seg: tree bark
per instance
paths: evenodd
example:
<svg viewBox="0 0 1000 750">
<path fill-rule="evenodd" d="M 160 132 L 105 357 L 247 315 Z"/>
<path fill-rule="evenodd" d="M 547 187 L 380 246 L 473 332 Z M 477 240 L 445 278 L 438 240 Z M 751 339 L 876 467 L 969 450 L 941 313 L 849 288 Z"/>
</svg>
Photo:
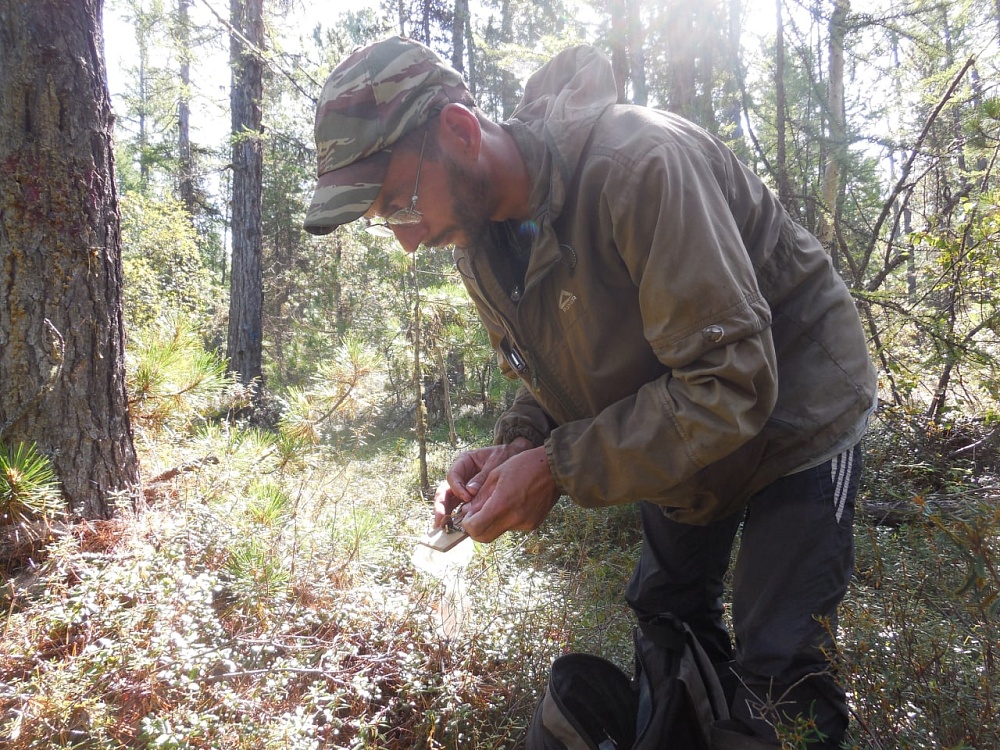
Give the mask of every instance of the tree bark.
<svg viewBox="0 0 1000 750">
<path fill-rule="evenodd" d="M 795 215 L 796 211 L 794 206 L 788 173 L 786 123 L 787 125 L 787 98 L 785 86 L 785 48 L 782 0 L 775 0 L 776 24 L 775 59 L 776 133 L 776 154 L 774 167 L 779 199 L 783 206 Z"/>
<path fill-rule="evenodd" d="M 668 94 L 668 109 L 689 119 L 714 133 L 719 132 L 712 95 L 715 85 L 715 56 L 725 31 L 719 29 L 718 0 L 708 3 L 691 3 L 671 0 L 662 6 L 661 13 L 664 20 L 664 37 L 668 53 L 666 78 Z"/>
<path fill-rule="evenodd" d="M 230 368 L 239 375 L 241 382 L 251 387 L 252 398 L 259 395 L 259 383 L 262 372 L 262 328 L 263 312 L 262 247 L 262 146 L 261 140 L 263 63 L 259 55 L 264 43 L 263 0 L 231 0 L 231 24 L 233 28 L 230 49 L 232 72 L 231 107 L 232 137 L 232 262 L 230 280 L 230 303 L 227 350 Z"/>
<path fill-rule="evenodd" d="M 34 442 L 53 462 L 71 513 L 84 518 L 110 518 L 118 503 L 139 497 L 139 471 L 127 409 L 120 222 L 115 182 L 112 138 L 113 124 L 103 51 L 102 0 L 72 2 L 0 0 L 0 231 L 0 422 L 0 439 L 7 443 Z"/>
</svg>

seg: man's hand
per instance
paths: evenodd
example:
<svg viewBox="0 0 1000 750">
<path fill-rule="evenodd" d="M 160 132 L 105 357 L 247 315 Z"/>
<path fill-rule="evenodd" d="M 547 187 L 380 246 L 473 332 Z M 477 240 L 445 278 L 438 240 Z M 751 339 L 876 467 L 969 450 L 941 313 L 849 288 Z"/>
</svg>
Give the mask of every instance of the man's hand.
<svg viewBox="0 0 1000 750">
<path fill-rule="evenodd" d="M 491 542 L 508 530 L 534 530 L 543 522 L 560 496 L 550 471 L 543 446 L 518 452 L 489 471 L 483 484 L 468 500 L 462 526 L 476 541 Z M 449 505 L 449 499 L 457 504 L 457 494 L 452 486 L 442 494 L 439 487 L 440 507 L 436 497 L 436 522 L 439 507 L 450 512 L 454 505 Z M 466 454 L 456 462 L 456 466 L 468 455 Z M 449 478 L 457 470 L 454 466 Z"/>
<path fill-rule="evenodd" d="M 524 438 L 517 438 L 508 444 L 491 446 L 461 453 L 448 472 L 447 479 L 439 484 L 435 493 L 435 528 L 440 528 L 458 505 L 464 503 L 471 503 L 490 473 L 496 468 L 513 456 L 532 447 L 531 442 Z"/>
</svg>

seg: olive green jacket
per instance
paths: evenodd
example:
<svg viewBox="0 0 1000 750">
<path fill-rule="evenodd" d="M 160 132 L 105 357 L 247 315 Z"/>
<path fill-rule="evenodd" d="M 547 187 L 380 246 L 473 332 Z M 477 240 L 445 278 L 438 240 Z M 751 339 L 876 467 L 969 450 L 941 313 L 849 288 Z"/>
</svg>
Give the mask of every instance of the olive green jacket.
<svg viewBox="0 0 1000 750">
<path fill-rule="evenodd" d="M 595 506 L 646 500 L 661 504 L 677 520 L 701 524 L 737 510 L 753 494 L 781 476 L 816 464 L 858 441 L 875 399 L 876 379 L 852 297 L 817 240 L 791 220 L 772 193 L 719 140 L 677 116 L 647 108 L 615 104 L 617 92 L 608 61 L 591 47 L 577 47 L 561 53 L 529 80 L 521 106 L 504 126 L 516 140 L 533 178 L 533 220 L 518 229 L 533 236 L 525 281 L 515 289 L 488 257 L 516 252 L 498 224 L 493 242 L 456 252 L 456 261 L 506 370 L 524 382 L 511 408 L 497 421 L 497 443 L 523 436 L 545 446 L 555 481 L 577 504 Z"/>
</svg>

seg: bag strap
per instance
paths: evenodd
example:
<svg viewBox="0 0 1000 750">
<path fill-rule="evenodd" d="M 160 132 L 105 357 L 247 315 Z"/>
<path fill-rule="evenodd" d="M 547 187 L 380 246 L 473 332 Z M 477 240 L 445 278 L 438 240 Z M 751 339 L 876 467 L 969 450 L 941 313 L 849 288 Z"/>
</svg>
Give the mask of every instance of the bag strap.
<svg viewBox="0 0 1000 750">
<path fill-rule="evenodd" d="M 687 632 L 682 622 L 671 614 L 663 614 L 650 619 L 640 620 L 638 624 L 640 629 L 645 637 L 658 646 L 675 653 L 682 653 L 687 642 Z"/>
<path fill-rule="evenodd" d="M 660 722 L 673 720 L 660 713 L 664 706 L 676 706 L 677 695 L 686 694 L 698 737 L 686 737 L 687 747 L 711 748 L 710 727 L 715 721 L 729 718 L 728 705 L 715 668 L 688 625 L 672 614 L 664 613 L 640 620 L 636 629 L 636 675 L 649 671 L 645 679 L 656 681 L 659 673 L 661 682 L 649 686 L 652 692 L 648 694 L 640 685 L 640 709 L 637 718 L 637 727 L 645 726 L 650 729 Z M 644 750 L 661 747 L 666 727 L 659 732 L 637 731 L 639 735 L 635 747 Z M 662 681 L 662 670 L 668 670 L 670 681 Z"/>
</svg>

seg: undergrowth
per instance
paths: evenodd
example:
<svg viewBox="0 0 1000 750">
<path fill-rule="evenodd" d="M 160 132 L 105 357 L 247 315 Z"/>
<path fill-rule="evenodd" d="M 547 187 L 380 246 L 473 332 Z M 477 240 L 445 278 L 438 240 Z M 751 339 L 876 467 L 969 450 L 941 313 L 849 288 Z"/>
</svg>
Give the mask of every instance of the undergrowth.
<svg viewBox="0 0 1000 750">
<path fill-rule="evenodd" d="M 996 426 L 969 421 L 948 425 L 927 425 L 919 415 L 887 409 L 875 420 L 867 440 L 866 463 L 860 505 L 863 512 L 856 526 L 857 559 L 854 582 L 841 609 L 840 628 L 844 680 L 855 713 L 853 748 L 925 748 L 1000 748 L 1000 537 L 1000 488 L 997 484 L 998 452 Z"/>
<path fill-rule="evenodd" d="M 6 748 L 339 748 L 347 749 L 518 748 L 555 656 L 573 650 L 601 654 L 631 668 L 631 623 L 622 594 L 641 541 L 634 507 L 587 512 L 563 500 L 538 533 L 506 535 L 492 545 L 479 545 L 460 578 L 437 579 L 413 568 L 410 552 L 430 523 L 431 509 L 419 490 L 418 451 L 410 435 L 295 429 L 300 437 L 231 424 L 213 415 L 183 427 L 157 414 L 137 434 L 147 481 L 145 506 L 111 520 L 70 525 L 33 558 L 9 561 L 1 602 L 6 614 L 0 651 L 0 743 Z M 848 746 L 859 748 L 992 748 L 1000 746 L 997 603 L 1000 518 L 978 473 L 973 498 L 959 516 L 949 516 L 926 498 L 959 491 L 955 465 L 928 460 L 891 463 L 902 439 L 884 422 L 869 442 L 868 502 L 873 489 L 893 484 L 906 521 L 888 526 L 865 515 L 859 520 L 857 577 L 839 618 L 840 672 L 855 714 Z M 441 440 L 429 449 L 431 475 L 443 476 L 456 449 Z M 489 424 L 465 417 L 458 431 L 469 446 L 488 440 Z M 212 380 L 213 404 L 221 384 Z"/>
<path fill-rule="evenodd" d="M 0 735 L 6 748 L 133 747 L 170 748 L 417 748 L 516 747 L 553 658 L 569 648 L 623 648 L 627 621 L 621 602 L 607 608 L 603 602 L 620 598 L 617 578 L 628 569 L 629 540 L 607 540 L 605 523 L 568 506 L 556 512 L 556 525 L 543 533 L 511 538 L 478 551 L 462 579 L 463 615 L 460 630 L 449 637 L 442 631 L 439 611 L 445 603 L 445 583 L 414 570 L 409 560 L 413 545 L 430 523 L 430 508 L 418 492 L 414 448 L 409 439 L 382 440 L 361 463 L 324 448 L 313 449 L 290 471 L 267 433 L 218 425 L 202 427 L 183 442 L 156 446 L 155 462 L 193 466 L 147 493 L 148 507 L 111 521 L 82 523 L 46 549 L 44 559 L 27 561 L 4 589 L 5 624 L 0 659 Z M 434 453 L 436 472 L 442 475 L 452 450 L 441 446 Z M 588 551 L 602 561 L 586 571 Z M 557 560 L 564 551 L 575 558 L 568 566 Z"/>
</svg>

